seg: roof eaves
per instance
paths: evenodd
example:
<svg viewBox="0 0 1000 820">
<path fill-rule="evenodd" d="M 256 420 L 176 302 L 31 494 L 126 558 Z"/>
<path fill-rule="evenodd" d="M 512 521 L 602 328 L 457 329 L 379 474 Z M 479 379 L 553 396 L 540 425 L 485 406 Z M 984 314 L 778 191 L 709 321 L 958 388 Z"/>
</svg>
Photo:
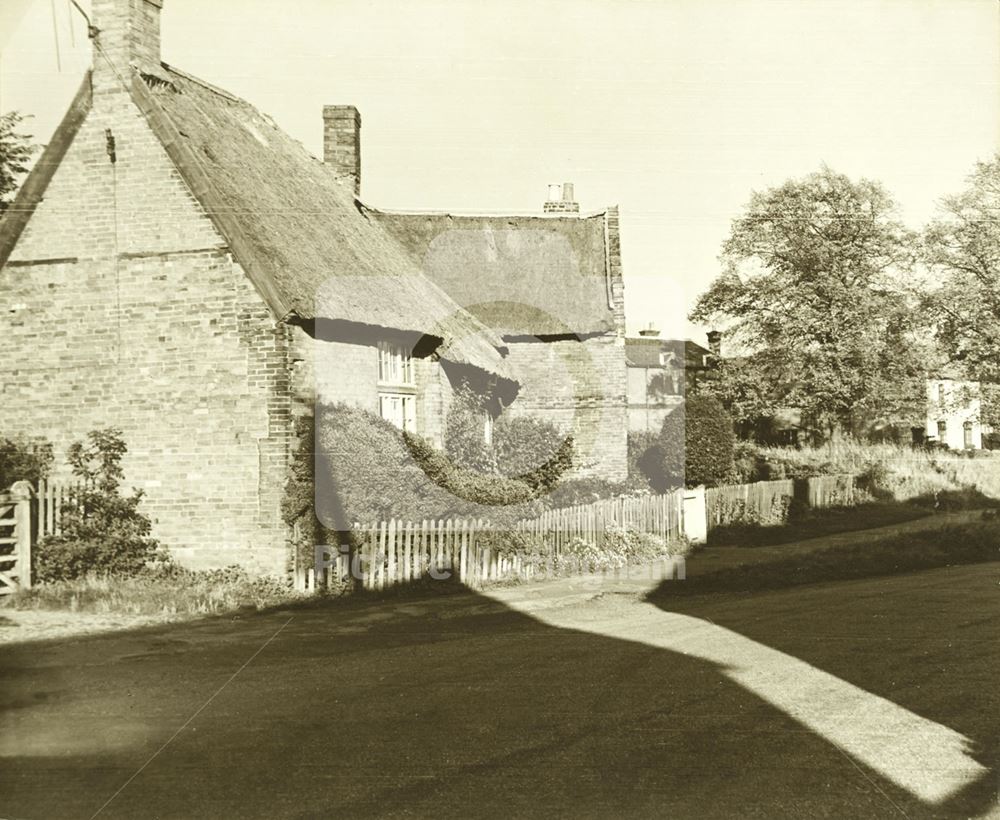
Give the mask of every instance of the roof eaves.
<svg viewBox="0 0 1000 820">
<path fill-rule="evenodd" d="M 30 171 L 14 200 L 0 221 L 0 267 L 6 263 L 14 249 L 18 240 L 36 208 L 43 199 L 47 188 L 92 106 L 92 93 L 91 76 L 88 70 L 70 106 L 38 161 Z"/>
</svg>

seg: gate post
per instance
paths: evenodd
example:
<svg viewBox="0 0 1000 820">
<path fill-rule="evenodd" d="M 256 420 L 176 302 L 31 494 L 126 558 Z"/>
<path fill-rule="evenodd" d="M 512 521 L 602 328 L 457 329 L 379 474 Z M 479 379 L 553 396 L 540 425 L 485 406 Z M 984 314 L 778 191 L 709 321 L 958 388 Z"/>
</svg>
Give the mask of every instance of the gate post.
<svg viewBox="0 0 1000 820">
<path fill-rule="evenodd" d="M 18 586 L 25 589 L 30 589 L 32 584 L 31 553 L 31 509 L 32 487 L 29 482 L 23 480 L 13 483 L 10 492 L 15 502 L 14 516 L 15 522 L 14 536 L 16 539 Z"/>
<path fill-rule="evenodd" d="M 693 488 L 683 490 L 682 503 L 682 530 L 685 537 L 693 544 L 704 544 L 707 540 L 707 524 L 706 495 L 704 485 Z"/>
</svg>

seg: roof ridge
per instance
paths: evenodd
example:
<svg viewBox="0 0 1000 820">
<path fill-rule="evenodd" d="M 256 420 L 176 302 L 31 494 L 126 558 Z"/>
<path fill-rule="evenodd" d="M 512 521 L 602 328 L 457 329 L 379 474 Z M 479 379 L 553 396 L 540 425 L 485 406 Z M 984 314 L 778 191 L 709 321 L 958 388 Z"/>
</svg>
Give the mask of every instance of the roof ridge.
<svg viewBox="0 0 1000 820">
<path fill-rule="evenodd" d="M 376 208 L 366 204 L 368 210 L 392 216 L 437 216 L 459 218 L 503 217 L 522 219 L 529 218 L 549 221 L 558 220 L 576 220 L 602 218 L 608 214 L 610 207 L 601 210 L 572 215 L 560 214 L 547 214 L 535 212 L 489 211 L 488 210 L 472 211 L 439 210 L 433 209 L 400 209 L 380 207 Z"/>
</svg>

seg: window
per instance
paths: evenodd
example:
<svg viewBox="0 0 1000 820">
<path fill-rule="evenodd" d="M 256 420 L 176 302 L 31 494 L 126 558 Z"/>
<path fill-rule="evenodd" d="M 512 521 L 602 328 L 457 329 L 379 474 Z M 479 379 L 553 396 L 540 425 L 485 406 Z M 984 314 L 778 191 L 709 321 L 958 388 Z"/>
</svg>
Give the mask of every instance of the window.
<svg viewBox="0 0 1000 820">
<path fill-rule="evenodd" d="M 964 422 L 964 449 L 974 449 L 973 430 L 973 423 L 969 421 Z"/>
<path fill-rule="evenodd" d="M 493 441 L 493 437 L 494 419 L 488 410 L 484 410 L 484 441 L 487 446 L 492 445 Z"/>
<path fill-rule="evenodd" d="M 411 351 L 402 345 L 388 342 L 380 342 L 378 346 L 378 381 L 383 384 L 404 385 L 414 385 L 414 378 Z"/>
<path fill-rule="evenodd" d="M 379 393 L 379 408 L 380 416 L 404 431 L 416 432 L 416 419 L 415 396 L 407 394 Z"/>
<path fill-rule="evenodd" d="M 937 393 L 938 401 L 939 405 L 944 405 L 946 400 L 946 395 L 945 386 L 943 383 L 939 383 L 937 387 Z"/>
<path fill-rule="evenodd" d="M 937 423 L 937 432 L 938 440 L 943 443 L 947 441 L 947 420 L 939 420 Z"/>
</svg>

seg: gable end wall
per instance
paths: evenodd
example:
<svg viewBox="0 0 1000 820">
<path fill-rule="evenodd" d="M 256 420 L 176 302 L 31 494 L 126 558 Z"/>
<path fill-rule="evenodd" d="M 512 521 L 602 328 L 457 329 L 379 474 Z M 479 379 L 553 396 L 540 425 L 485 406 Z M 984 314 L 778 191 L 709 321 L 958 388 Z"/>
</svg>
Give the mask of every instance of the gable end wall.
<svg viewBox="0 0 1000 820">
<path fill-rule="evenodd" d="M 98 427 L 120 427 L 128 445 L 126 484 L 146 491 L 142 509 L 154 520 L 154 533 L 183 563 L 200 568 L 239 564 L 255 572 L 281 573 L 286 569 L 286 531 L 279 514 L 291 436 L 291 407 L 288 354 L 289 328 L 276 322 L 124 89 L 96 89 L 91 109 L 0 274 L 0 330 L 7 361 L 13 363 L 0 382 L 0 435 L 46 438 L 53 443 L 60 458 L 56 475 L 69 474 L 63 458 L 69 444 Z M 116 164 L 108 156 L 107 128 L 115 139 Z"/>
</svg>

